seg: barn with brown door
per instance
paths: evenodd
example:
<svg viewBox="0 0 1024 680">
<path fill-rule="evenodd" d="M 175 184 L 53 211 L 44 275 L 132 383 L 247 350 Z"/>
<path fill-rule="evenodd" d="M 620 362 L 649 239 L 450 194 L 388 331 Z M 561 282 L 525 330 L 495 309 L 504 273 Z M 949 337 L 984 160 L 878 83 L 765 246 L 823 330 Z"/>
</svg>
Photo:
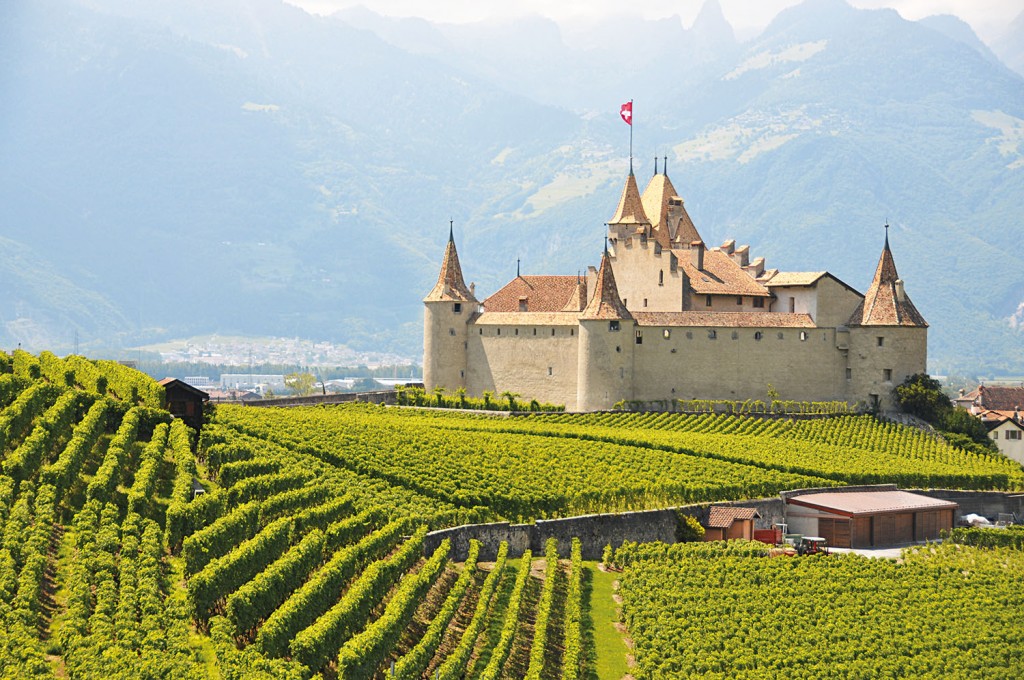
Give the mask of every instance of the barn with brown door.
<svg viewBox="0 0 1024 680">
<path fill-rule="evenodd" d="M 952 529 L 957 503 L 899 490 L 874 491 L 828 492 L 793 495 L 786 499 L 786 518 L 790 533 L 824 537 L 831 547 L 860 548 L 887 546 L 939 539 L 941 531 Z"/>
<path fill-rule="evenodd" d="M 705 524 L 705 541 L 740 539 L 752 540 L 754 535 L 754 520 L 761 517 L 756 509 L 743 507 L 724 507 L 719 506 L 710 508 L 707 520 Z"/>
<path fill-rule="evenodd" d="M 207 393 L 192 386 L 179 379 L 168 377 L 158 382 L 165 388 L 165 398 L 168 411 L 176 417 L 180 418 L 190 427 L 198 433 L 202 429 L 204 415 L 203 410 L 204 402 L 208 401 L 209 397 Z"/>
</svg>

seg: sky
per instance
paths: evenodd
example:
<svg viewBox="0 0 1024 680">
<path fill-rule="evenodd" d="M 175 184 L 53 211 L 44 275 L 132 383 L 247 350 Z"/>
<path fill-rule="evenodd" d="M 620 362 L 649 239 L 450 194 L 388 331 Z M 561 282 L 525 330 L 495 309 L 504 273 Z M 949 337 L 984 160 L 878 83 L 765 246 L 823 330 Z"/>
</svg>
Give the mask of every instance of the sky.
<svg viewBox="0 0 1024 680">
<path fill-rule="evenodd" d="M 326 14 L 351 5 L 361 4 L 380 14 L 398 17 L 420 17 L 433 21 L 461 23 L 536 14 L 549 17 L 561 23 L 626 14 L 640 14 L 649 19 L 679 15 L 684 26 L 690 26 L 705 0 L 556 0 L 407 0 L 287 0 L 313 13 Z M 1024 8 L 1023 0 L 847 0 L 852 5 L 863 8 L 892 7 L 906 19 L 913 20 L 936 14 L 953 14 L 967 22 L 985 42 L 998 38 L 1005 28 Z M 720 0 L 724 14 L 740 39 L 753 38 L 783 9 L 798 4 L 803 0 Z"/>
</svg>

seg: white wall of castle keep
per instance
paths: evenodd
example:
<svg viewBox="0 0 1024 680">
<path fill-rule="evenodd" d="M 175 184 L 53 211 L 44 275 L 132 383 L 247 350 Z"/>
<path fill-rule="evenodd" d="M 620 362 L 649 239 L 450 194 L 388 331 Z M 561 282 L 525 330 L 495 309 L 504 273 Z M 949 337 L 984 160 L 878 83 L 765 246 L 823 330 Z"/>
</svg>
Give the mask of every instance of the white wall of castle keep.
<svg viewBox="0 0 1024 680">
<path fill-rule="evenodd" d="M 927 348 L 927 332 L 926 328 L 904 327 L 863 326 L 850 329 L 849 353 L 850 383 L 850 394 L 868 403 L 873 395 L 878 395 L 881 408 L 886 409 L 893 407 L 892 390 L 912 374 L 926 372 Z"/>
</svg>

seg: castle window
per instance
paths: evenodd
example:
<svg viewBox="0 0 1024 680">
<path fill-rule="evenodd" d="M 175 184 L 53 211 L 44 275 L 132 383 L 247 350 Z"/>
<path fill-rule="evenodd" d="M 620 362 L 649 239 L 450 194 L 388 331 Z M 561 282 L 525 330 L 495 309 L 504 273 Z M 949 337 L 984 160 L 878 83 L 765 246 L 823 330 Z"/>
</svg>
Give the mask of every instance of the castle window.
<svg viewBox="0 0 1024 680">
<path fill-rule="evenodd" d="M 537 334 L 537 330 L 535 327 L 533 330 L 533 335 L 536 336 Z"/>
<path fill-rule="evenodd" d="M 754 338 L 756 341 L 760 341 L 762 339 L 763 335 L 762 331 L 758 331 L 754 333 Z"/>
<path fill-rule="evenodd" d="M 548 366 L 548 376 L 552 376 L 553 374 L 553 367 Z"/>
<path fill-rule="evenodd" d="M 845 376 L 847 380 L 851 380 L 852 378 L 852 369 L 848 367 L 845 370 Z"/>
<path fill-rule="evenodd" d="M 800 340 L 805 342 L 808 338 L 808 333 L 805 331 L 801 331 L 800 334 Z"/>
<path fill-rule="evenodd" d="M 618 320 L 613 320 L 609 322 L 609 332 L 616 332 L 620 330 L 620 325 Z"/>
<path fill-rule="evenodd" d="M 892 369 L 883 369 L 883 380 L 886 382 L 891 382 L 892 378 Z"/>
<path fill-rule="evenodd" d="M 460 370 L 460 378 L 464 378 L 464 370 Z"/>
<path fill-rule="evenodd" d="M 642 331 L 638 330 L 635 333 L 635 342 L 639 345 L 643 343 Z"/>
<path fill-rule="evenodd" d="M 468 349 L 468 341 L 464 341 L 464 349 Z"/>
<path fill-rule="evenodd" d="M 764 308 L 764 298 L 759 297 L 755 297 L 753 300 L 753 308 Z"/>
<path fill-rule="evenodd" d="M 789 312 L 794 314 L 795 310 L 795 297 L 790 297 L 789 300 Z"/>
<path fill-rule="evenodd" d="M 574 328 L 571 328 L 570 331 L 570 336 L 574 336 Z"/>
<path fill-rule="evenodd" d="M 623 306 L 627 307 L 628 309 L 628 299 L 624 298 L 622 300 Z"/>
<path fill-rule="evenodd" d="M 480 328 L 479 331 L 479 335 L 483 336 L 483 328 Z"/>
<path fill-rule="evenodd" d="M 453 310 L 455 314 L 461 314 L 462 310 L 462 304 L 458 302 L 456 302 L 453 306 Z"/>
<path fill-rule="evenodd" d="M 497 331 L 496 333 L 499 337 L 501 334 L 501 329 L 499 328 L 497 328 Z"/>
<path fill-rule="evenodd" d="M 659 272 L 658 285 L 663 287 L 664 283 L 664 274 L 663 270 L 660 270 Z"/>
<path fill-rule="evenodd" d="M 670 338 L 671 332 L 670 334 L 670 329 L 664 329 L 663 332 L 663 336 L 666 340 Z"/>
<path fill-rule="evenodd" d="M 691 331 L 687 331 L 686 334 L 686 338 L 689 339 L 693 339 L 693 334 Z"/>
<path fill-rule="evenodd" d="M 454 328 L 450 328 L 449 331 L 450 336 L 455 336 L 456 334 L 456 332 Z"/>
<path fill-rule="evenodd" d="M 645 309 L 648 305 L 648 300 L 649 299 L 645 298 L 643 300 L 643 307 L 645 307 Z"/>
<path fill-rule="evenodd" d="M 731 335 L 731 339 L 736 340 L 737 340 L 739 336 L 738 331 L 732 331 Z"/>
<path fill-rule="evenodd" d="M 551 331 L 551 336 L 554 337 L 556 333 L 556 329 L 554 328 L 552 328 Z"/>
<path fill-rule="evenodd" d="M 620 367 L 620 379 L 624 379 L 624 368 Z"/>
<path fill-rule="evenodd" d="M 709 307 L 712 306 L 712 296 L 710 295 L 706 295 L 705 306 Z"/>
<path fill-rule="evenodd" d="M 783 340 L 784 338 L 784 333 L 782 332 L 778 332 L 777 336 L 778 340 Z"/>
<path fill-rule="evenodd" d="M 877 336 L 877 346 L 881 348 L 884 344 L 884 337 L 879 336 L 878 338 Z"/>
<path fill-rule="evenodd" d="M 519 330 L 517 327 L 514 331 L 514 335 L 518 336 L 519 334 Z"/>
<path fill-rule="evenodd" d="M 528 300 L 525 298 L 519 298 L 519 312 L 528 312 Z"/>
<path fill-rule="evenodd" d="M 743 304 L 743 297 L 741 296 L 737 296 L 736 303 L 739 307 L 740 306 Z"/>
<path fill-rule="evenodd" d="M 621 346 L 616 346 L 616 351 L 617 353 L 621 353 Z"/>
<path fill-rule="evenodd" d="M 713 329 L 708 331 L 708 338 L 712 340 L 716 339 L 717 337 L 717 331 Z"/>
</svg>

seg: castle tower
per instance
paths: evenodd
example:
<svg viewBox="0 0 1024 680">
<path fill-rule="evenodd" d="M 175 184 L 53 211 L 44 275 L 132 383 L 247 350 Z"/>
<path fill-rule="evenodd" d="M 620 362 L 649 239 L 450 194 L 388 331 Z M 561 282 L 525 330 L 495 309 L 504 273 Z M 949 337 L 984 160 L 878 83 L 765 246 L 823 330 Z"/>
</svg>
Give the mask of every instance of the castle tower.
<svg viewBox="0 0 1024 680">
<path fill-rule="evenodd" d="M 892 408 L 894 403 L 893 390 L 908 376 L 926 371 L 927 349 L 927 324 L 906 293 L 903 280 L 899 277 L 889 244 L 887 231 L 884 246 L 871 284 L 864 298 L 847 323 L 850 329 L 850 340 L 847 369 L 848 398 L 855 401 L 860 400 L 884 410 Z"/>
<path fill-rule="evenodd" d="M 577 409 L 583 411 L 608 409 L 619 400 L 632 398 L 635 321 L 619 297 L 609 255 L 605 249 L 597 276 L 594 293 L 580 316 L 577 382 Z"/>
<path fill-rule="evenodd" d="M 613 239 L 622 239 L 640 234 L 649 235 L 651 224 L 650 220 L 645 212 L 635 176 L 631 170 L 624 186 L 616 212 L 613 217 L 607 224 L 609 228 L 609 237 Z"/>
<path fill-rule="evenodd" d="M 424 350 L 423 373 L 425 389 L 429 392 L 439 385 L 450 392 L 465 385 L 465 374 L 467 367 L 467 329 L 469 320 L 475 311 L 478 303 L 473 294 L 465 285 L 450 224 L 449 237 L 437 282 L 434 287 L 424 299 Z"/>
</svg>

